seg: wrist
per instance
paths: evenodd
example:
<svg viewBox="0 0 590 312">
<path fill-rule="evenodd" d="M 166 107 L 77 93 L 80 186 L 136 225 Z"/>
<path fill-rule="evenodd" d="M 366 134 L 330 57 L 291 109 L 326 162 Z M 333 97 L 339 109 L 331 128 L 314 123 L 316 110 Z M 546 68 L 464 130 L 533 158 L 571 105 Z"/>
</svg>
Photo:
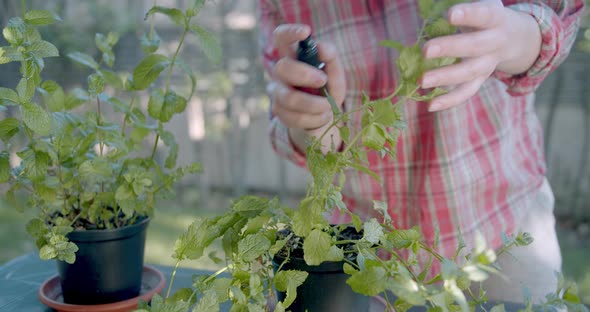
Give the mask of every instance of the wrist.
<svg viewBox="0 0 590 312">
<path fill-rule="evenodd" d="M 512 53 L 507 53 L 507 58 L 498 64 L 497 70 L 512 75 L 516 75 L 524 73 L 530 69 L 540 55 L 542 43 L 541 29 L 535 18 L 529 14 L 508 8 L 510 14 L 514 18 L 508 18 L 507 21 L 517 21 L 515 24 L 510 22 L 509 28 L 516 31 L 508 32 L 516 36 L 509 38 L 509 45 L 514 48 Z"/>
</svg>

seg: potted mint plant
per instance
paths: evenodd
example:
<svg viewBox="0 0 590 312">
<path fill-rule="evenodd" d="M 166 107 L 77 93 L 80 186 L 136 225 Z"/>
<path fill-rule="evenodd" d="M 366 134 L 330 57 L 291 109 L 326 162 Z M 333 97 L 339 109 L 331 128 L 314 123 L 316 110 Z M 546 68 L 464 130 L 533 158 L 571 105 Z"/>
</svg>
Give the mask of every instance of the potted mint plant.
<svg viewBox="0 0 590 312">
<path fill-rule="evenodd" d="M 66 91 L 56 81 L 43 80 L 44 58 L 60 56 L 58 48 L 50 42 L 43 40 L 37 28 L 61 20 L 58 16 L 48 11 L 24 10 L 23 16 L 11 18 L 3 30 L 3 35 L 9 45 L 0 47 L 0 64 L 19 61 L 21 77 L 15 89 L 0 87 L 0 108 L 13 112 L 15 117 L 5 117 L 0 122 L 0 135 L 4 149 L 0 154 L 0 182 L 7 185 L 6 198 L 19 207 L 35 210 L 35 216 L 26 226 L 27 231 L 34 237 L 42 259 L 57 259 L 65 303 L 82 304 L 95 304 L 119 301 L 138 296 L 141 284 L 146 229 L 159 198 L 170 195 L 176 182 L 187 174 L 196 173 L 201 169 L 197 162 L 181 168 L 176 165 L 178 147 L 173 134 L 164 128 L 174 115 L 183 113 L 195 89 L 195 78 L 189 66 L 178 57 L 186 36 L 195 35 L 207 56 L 213 61 L 220 61 L 220 47 L 213 35 L 193 21 L 206 0 L 194 0 L 185 11 L 154 5 L 145 16 L 152 19 L 151 29 L 141 40 L 145 56 L 130 73 L 116 73 L 111 70 L 115 60 L 113 49 L 118 40 L 117 34 L 96 34 L 95 41 L 101 56 L 99 60 L 78 51 L 66 55 L 72 60 L 89 68 L 91 72 L 84 87 Z M 157 53 L 160 40 L 154 30 L 153 14 L 164 14 L 183 31 L 173 55 L 168 56 Z M 191 89 L 183 92 L 171 81 L 172 71 L 181 69 L 191 81 Z M 168 147 L 168 154 L 164 161 L 158 161 L 155 156 L 160 145 Z M 149 92 L 148 110 L 143 112 L 139 94 Z M 114 111 L 114 116 L 107 118 L 106 110 Z M 15 154 L 19 160 L 10 162 Z"/>
<path fill-rule="evenodd" d="M 367 166 L 367 148 L 395 158 L 396 135 L 405 127 L 399 107 L 407 100 L 424 101 L 446 91 L 437 88 L 425 94 L 419 92 L 417 80 L 425 70 L 454 63 L 455 59 L 424 60 L 420 47 L 424 38 L 442 36 L 456 31 L 440 16 L 453 1 L 420 1 L 421 14 L 426 23 L 416 44 L 407 46 L 393 41 L 381 42 L 384 46 L 397 49 L 400 55 L 396 63 L 402 79 L 394 93 L 382 99 L 364 98 L 361 106 L 353 111 L 341 112 L 327 93 L 335 117 L 331 128 L 349 120 L 353 114 L 362 114 L 362 128 L 352 131 L 345 127 L 339 129 L 345 148 L 323 154 L 320 148 L 322 138 L 311 140 L 305 153 L 312 178 L 305 196 L 296 209 L 284 206 L 278 200 L 246 195 L 233 203 L 230 212 L 211 218 L 198 218 L 175 243 L 173 256 L 178 266 L 183 260 L 206 257 L 206 249 L 215 241 L 220 241 L 225 253 L 225 260 L 209 254 L 212 259 L 226 264 L 223 268 L 212 274 L 194 276 L 192 287 L 179 289 L 173 294 L 174 272 L 165 297 L 155 296 L 150 307 L 143 303 L 138 311 L 217 311 L 222 303 L 230 302 L 232 311 L 367 311 L 373 296 L 381 296 L 381 310 L 407 311 L 411 307 L 420 306 L 432 311 L 471 311 L 480 306 L 495 312 L 504 311 L 508 307 L 498 303 L 491 308 L 483 292 L 473 294 L 470 285 L 484 280 L 491 274 L 500 272 L 494 263 L 498 255 L 512 248 L 530 243 L 532 238 L 525 233 L 504 237 L 504 247 L 498 254 L 486 246 L 484 239 L 478 239 L 473 250 L 464 252 L 465 246 L 460 243 L 453 258 L 446 258 L 435 251 L 438 238 L 432 246 L 426 243 L 418 229 L 396 229 L 388 214 L 387 204 L 375 200 L 374 207 L 381 217 L 364 220 L 347 209 L 340 192 L 345 176 L 345 170 L 356 169 L 379 179 Z M 574 289 L 561 280 L 555 294 L 549 294 L 547 302 L 538 308 L 563 307 L 585 311 L 576 297 Z M 336 209 L 350 216 L 352 224 L 332 225 L 323 217 Z M 418 262 L 418 253 L 429 255 L 426 263 Z M 430 274 L 435 263 L 442 269 L 438 275 Z M 528 302 L 518 309 L 533 311 L 532 303 Z M 330 280 L 329 275 L 345 275 Z M 466 252 L 467 256 L 460 260 L 459 255 Z"/>
</svg>

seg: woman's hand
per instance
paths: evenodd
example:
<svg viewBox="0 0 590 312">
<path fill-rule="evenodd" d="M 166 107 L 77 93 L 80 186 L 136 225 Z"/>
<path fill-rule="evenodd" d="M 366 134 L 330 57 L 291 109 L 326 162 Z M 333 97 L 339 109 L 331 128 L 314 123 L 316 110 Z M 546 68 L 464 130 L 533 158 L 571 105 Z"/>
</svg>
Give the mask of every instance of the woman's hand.
<svg viewBox="0 0 590 312">
<path fill-rule="evenodd" d="M 319 60 L 325 63 L 324 71 L 296 60 L 296 51 L 298 42 L 308 37 L 311 32 L 309 26 L 297 24 L 284 24 L 278 26 L 273 33 L 275 45 L 281 57 L 274 66 L 271 73 L 271 81 L 267 88 L 272 104 L 272 113 L 288 128 L 292 140 L 298 147 L 303 148 L 307 136 L 320 136 L 333 121 L 333 114 L 329 102 L 324 96 L 310 94 L 299 90 L 298 88 L 306 88 L 319 89 L 328 84 L 328 91 L 338 105 L 343 105 L 346 89 L 344 70 L 340 63 L 335 47 L 327 43 L 318 42 Z M 339 144 L 340 137 L 337 131 L 326 137 L 328 139 L 338 139 L 334 143 Z"/>
<path fill-rule="evenodd" d="M 451 91 L 432 100 L 429 107 L 429 111 L 437 111 L 449 108 L 462 103 L 477 93 L 482 85 L 496 70 L 511 74 L 518 74 L 527 71 L 534 63 L 540 53 L 541 43 L 541 34 L 539 26 L 533 16 L 504 7 L 500 0 L 485 1 L 455 5 L 449 10 L 448 17 L 450 23 L 461 28 L 463 32 L 455 35 L 440 37 L 430 40 L 424 45 L 423 52 L 426 58 L 449 57 L 458 57 L 464 59 L 459 63 L 426 72 L 421 79 L 421 87 L 430 88 L 444 86 L 457 86 Z"/>
</svg>

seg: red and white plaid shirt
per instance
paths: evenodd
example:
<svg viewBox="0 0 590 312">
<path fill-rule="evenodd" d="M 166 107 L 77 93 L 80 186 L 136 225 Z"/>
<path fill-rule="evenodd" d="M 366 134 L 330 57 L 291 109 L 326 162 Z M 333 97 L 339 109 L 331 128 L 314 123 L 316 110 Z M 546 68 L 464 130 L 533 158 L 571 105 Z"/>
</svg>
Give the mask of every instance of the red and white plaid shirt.
<svg viewBox="0 0 590 312">
<path fill-rule="evenodd" d="M 372 200 L 387 201 L 390 215 L 400 228 L 419 226 L 428 241 L 433 241 L 436 226 L 440 229 L 441 244 L 438 251 L 450 258 L 458 244 L 459 230 L 470 247 L 476 231 L 482 233 L 493 248 L 501 245 L 501 232 L 512 233 L 518 230 L 519 218 L 528 212 L 551 204 L 551 194 L 543 194 L 541 187 L 546 177 L 541 126 L 534 109 L 534 91 L 548 74 L 567 57 L 575 38 L 583 5 L 583 0 L 503 1 L 506 6 L 530 14 L 538 21 L 542 34 L 542 47 L 540 55 L 529 71 L 515 78 L 496 72 L 470 100 L 455 108 L 434 113 L 427 112 L 427 104 L 410 102 L 404 105 L 407 127 L 399 139 L 396 159 L 369 153 L 370 167 L 382 177 L 382 186 L 368 175 L 350 170 L 342 192 L 349 209 L 364 217 L 375 216 Z M 300 23 L 310 25 L 314 36 L 320 41 L 328 41 L 336 46 L 346 73 L 347 87 L 345 109 L 349 110 L 360 104 L 363 90 L 372 100 L 392 94 L 399 78 L 394 63 L 397 53 L 393 50 L 379 46 L 380 40 L 391 39 L 412 44 L 422 23 L 414 0 L 260 0 L 259 11 L 261 38 L 265 69 L 270 70 L 279 57 L 272 41 L 272 31 L 281 23 Z M 289 138 L 287 128 L 274 116 L 270 130 L 271 141 L 276 152 L 300 166 L 305 166 L 305 156 L 296 150 Z M 362 124 L 359 115 L 348 123 L 352 134 Z M 348 222 L 345 216 L 335 215 L 333 222 Z"/>
</svg>

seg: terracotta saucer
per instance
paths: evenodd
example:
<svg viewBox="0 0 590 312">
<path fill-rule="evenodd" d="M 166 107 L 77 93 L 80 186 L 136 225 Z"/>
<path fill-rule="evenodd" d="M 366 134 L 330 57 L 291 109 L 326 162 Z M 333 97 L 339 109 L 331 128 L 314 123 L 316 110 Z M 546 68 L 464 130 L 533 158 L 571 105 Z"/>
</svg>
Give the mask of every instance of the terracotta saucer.
<svg viewBox="0 0 590 312">
<path fill-rule="evenodd" d="M 41 302 L 59 312 L 126 312 L 131 311 L 137 307 L 139 300 L 149 301 L 155 293 L 160 293 L 165 285 L 165 279 L 162 273 L 154 267 L 148 265 L 144 265 L 142 280 L 142 284 L 139 296 L 127 300 L 108 304 L 90 305 L 84 305 L 68 304 L 64 303 L 60 283 L 59 276 L 55 275 L 44 282 L 39 289 L 38 296 Z"/>
</svg>

